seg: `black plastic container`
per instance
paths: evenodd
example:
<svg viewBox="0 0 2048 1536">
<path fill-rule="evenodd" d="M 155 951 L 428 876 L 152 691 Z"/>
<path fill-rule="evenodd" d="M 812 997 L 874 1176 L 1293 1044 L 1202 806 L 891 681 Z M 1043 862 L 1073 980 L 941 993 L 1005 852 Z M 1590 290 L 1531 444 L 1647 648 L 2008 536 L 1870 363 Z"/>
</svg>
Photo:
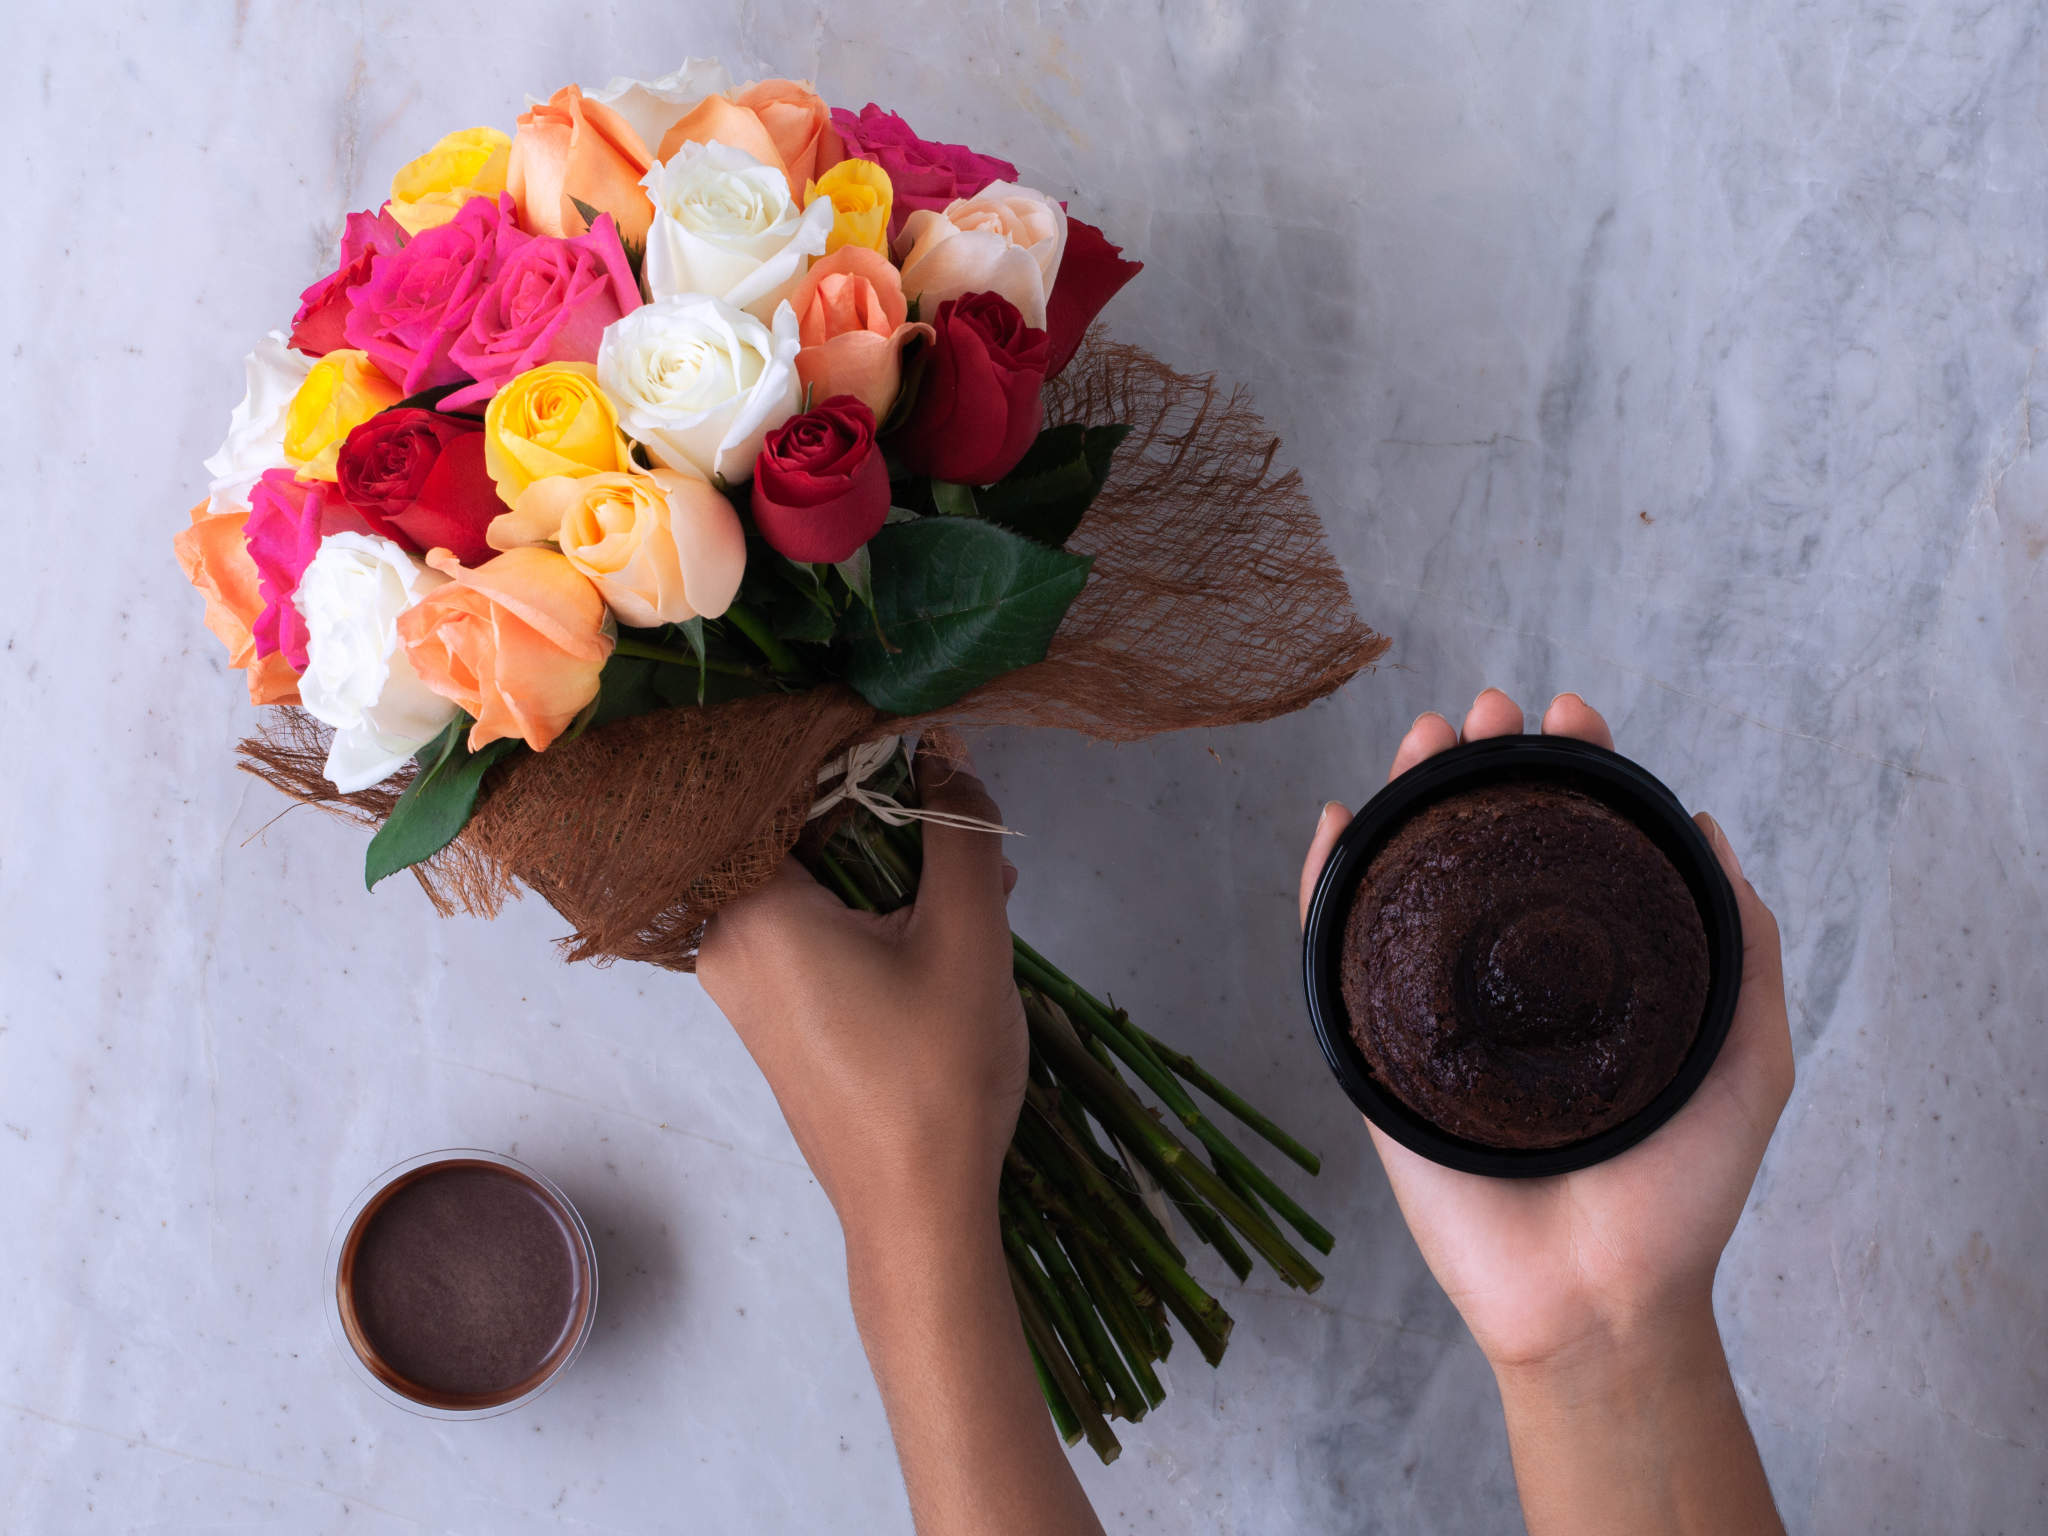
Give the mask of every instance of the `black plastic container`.
<svg viewBox="0 0 2048 1536">
<path fill-rule="evenodd" d="M 1671 791 L 1645 769 L 1611 751 L 1572 738 L 1516 734 L 1460 745 L 1428 759 L 1381 789 L 1346 828 L 1318 880 L 1308 912 L 1304 942 L 1304 967 L 1309 1014 L 1324 1055 L 1351 1100 L 1382 1132 L 1427 1158 L 1455 1169 L 1498 1177 L 1533 1177 L 1569 1172 L 1610 1158 L 1643 1140 L 1676 1113 L 1704 1079 L 1726 1037 L 1740 986 L 1743 950 L 1739 913 L 1731 887 L 1706 839 Z M 1699 1031 L 1674 1080 L 1635 1116 L 1597 1135 L 1553 1149 L 1511 1149 L 1486 1146 L 1449 1133 L 1417 1113 L 1381 1084 L 1351 1036 L 1339 979 L 1344 933 L 1354 894 L 1371 859 L 1402 824 L 1430 804 L 1451 795 L 1502 783 L 1539 783 L 1573 789 L 1599 800 L 1640 828 L 1676 867 L 1691 893 L 1705 928 L 1709 960 L 1708 990 Z"/>
</svg>

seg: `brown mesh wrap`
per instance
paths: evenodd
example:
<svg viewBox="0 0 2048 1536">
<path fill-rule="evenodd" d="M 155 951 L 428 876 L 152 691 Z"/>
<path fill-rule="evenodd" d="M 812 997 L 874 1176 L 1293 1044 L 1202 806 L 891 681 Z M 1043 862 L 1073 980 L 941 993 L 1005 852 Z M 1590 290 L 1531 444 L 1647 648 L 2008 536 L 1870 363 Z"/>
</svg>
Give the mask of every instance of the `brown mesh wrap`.
<svg viewBox="0 0 2048 1536">
<path fill-rule="evenodd" d="M 1274 469 L 1278 444 L 1239 388 L 1222 397 L 1212 379 L 1179 374 L 1139 348 L 1107 341 L 1098 329 L 1046 395 L 1047 420 L 1131 424 L 1108 483 L 1068 546 L 1097 561 L 1043 662 L 1000 677 L 934 717 L 887 721 L 893 731 L 949 723 L 1059 726 L 1111 741 L 1272 718 L 1326 695 L 1380 656 L 1388 643 L 1359 621 L 1297 472 Z M 689 971 L 703 924 L 719 907 L 761 883 L 798 839 L 824 761 L 879 732 L 886 717 L 836 685 L 804 694 L 746 699 L 704 710 L 681 708 L 630 718 L 496 768 L 463 835 L 415 873 L 438 910 L 492 914 L 523 885 L 544 896 L 574 927 L 563 941 L 568 959 L 633 959 Z M 242 747 L 242 766 L 294 798 L 374 827 L 388 813 L 405 781 L 343 796 L 322 776 L 327 730 L 298 709 L 273 709 Z"/>
</svg>

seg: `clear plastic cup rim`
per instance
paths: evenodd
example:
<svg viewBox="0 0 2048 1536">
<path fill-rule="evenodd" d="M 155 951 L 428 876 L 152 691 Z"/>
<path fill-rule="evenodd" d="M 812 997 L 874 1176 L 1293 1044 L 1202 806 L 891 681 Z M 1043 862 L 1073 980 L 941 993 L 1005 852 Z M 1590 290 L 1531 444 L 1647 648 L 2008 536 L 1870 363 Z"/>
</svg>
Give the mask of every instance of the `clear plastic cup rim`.
<svg viewBox="0 0 2048 1536">
<path fill-rule="evenodd" d="M 414 1415 L 445 1421 L 472 1420 L 498 1416 L 524 1406 L 553 1386 L 581 1354 L 593 1329 L 599 1298 L 599 1275 L 594 1242 L 580 1213 L 561 1188 L 536 1169 L 508 1155 L 484 1149 L 456 1147 L 422 1153 L 390 1166 L 366 1184 L 350 1203 L 333 1230 L 324 1269 L 324 1306 L 330 1337 L 349 1369 L 379 1398 Z M 399 1391 L 372 1368 L 350 1341 L 342 1312 L 340 1267 L 348 1239 L 366 1208 L 391 1185 L 425 1167 L 446 1162 L 479 1162 L 501 1167 L 535 1183 L 557 1205 L 581 1254 L 588 1285 L 588 1299 L 573 1341 L 552 1369 L 524 1393 L 503 1401 L 475 1407 L 451 1407 L 424 1402 Z"/>
</svg>

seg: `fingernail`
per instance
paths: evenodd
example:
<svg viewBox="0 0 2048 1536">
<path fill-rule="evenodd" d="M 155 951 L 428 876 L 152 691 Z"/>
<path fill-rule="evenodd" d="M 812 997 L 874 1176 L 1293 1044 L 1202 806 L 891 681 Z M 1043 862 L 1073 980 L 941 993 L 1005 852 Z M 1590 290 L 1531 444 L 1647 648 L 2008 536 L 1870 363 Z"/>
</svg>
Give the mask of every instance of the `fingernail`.
<svg viewBox="0 0 2048 1536">
<path fill-rule="evenodd" d="M 1724 854 L 1739 876 L 1742 872 L 1739 859 L 1718 820 L 1709 813 L 1702 811 L 1701 815 L 1708 825 L 1708 835 L 1717 852 Z"/>
<path fill-rule="evenodd" d="M 1581 694 L 1575 691 L 1562 691 L 1555 695 L 1552 701 L 1553 706 L 1558 702 L 1565 699 L 1570 699 L 1578 703 L 1583 707 L 1591 708 Z"/>
<path fill-rule="evenodd" d="M 1492 685 L 1488 685 L 1480 690 L 1473 700 L 1474 707 L 1489 694 L 1500 692 L 1498 688 Z"/>
<path fill-rule="evenodd" d="M 1432 710 L 1426 710 L 1416 716 L 1409 729 L 1410 733 L 1418 729 L 1423 722 L 1431 718 L 1444 719 L 1439 712 Z"/>
<path fill-rule="evenodd" d="M 1333 815 L 1343 809 L 1339 802 L 1331 800 L 1325 802 L 1319 812 L 1316 824 L 1317 832 L 1330 820 Z"/>
</svg>

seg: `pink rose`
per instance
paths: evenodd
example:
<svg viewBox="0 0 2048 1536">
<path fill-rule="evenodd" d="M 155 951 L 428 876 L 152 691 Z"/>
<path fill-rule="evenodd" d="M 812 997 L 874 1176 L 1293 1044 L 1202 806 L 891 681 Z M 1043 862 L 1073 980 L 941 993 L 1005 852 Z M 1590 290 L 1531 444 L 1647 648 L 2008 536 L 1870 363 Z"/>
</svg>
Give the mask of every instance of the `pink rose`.
<svg viewBox="0 0 2048 1536">
<path fill-rule="evenodd" d="M 343 330 L 350 346 L 361 350 L 408 395 L 465 379 L 461 366 L 450 360 L 449 351 L 468 323 L 491 278 L 512 252 L 530 238 L 517 228 L 511 198 L 502 193 L 495 199 L 480 197 L 468 200 L 449 223 L 424 229 L 401 249 L 376 257 L 367 281 L 354 290 Z"/>
<path fill-rule="evenodd" d="M 258 592 L 263 605 L 251 628 L 257 658 L 281 653 L 294 671 L 303 673 L 307 664 L 307 626 L 293 600 L 299 581 L 326 534 L 345 531 L 372 533 L 371 526 L 342 499 L 334 482 L 323 480 L 300 481 L 288 467 L 267 471 L 252 488 L 250 509 L 244 529 L 248 550 L 256 566 Z"/>
<path fill-rule="evenodd" d="M 553 361 L 595 362 L 604 328 L 641 304 L 639 289 L 610 214 L 601 215 L 589 233 L 573 238 L 535 237 L 516 247 L 502 262 L 477 301 L 466 329 L 449 350 L 450 361 L 475 382 L 440 402 L 443 410 L 456 410 L 487 400 L 502 384 L 521 373 Z"/>
<path fill-rule="evenodd" d="M 1001 159 L 980 154 L 963 146 L 921 140 L 901 117 L 869 103 L 858 116 L 844 109 L 833 109 L 832 120 L 848 157 L 869 160 L 883 167 L 894 191 L 889 234 L 893 242 L 911 213 L 922 208 L 940 212 L 955 199 L 975 196 L 993 181 L 1016 181 L 1016 167 Z"/>
<path fill-rule="evenodd" d="M 375 213 L 360 211 L 348 213 L 340 244 L 338 269 L 305 289 L 293 321 L 288 345 L 306 355 L 317 357 L 345 347 L 344 325 L 353 293 L 369 278 L 374 257 L 395 251 L 407 241 L 404 231 L 382 208 Z"/>
</svg>

